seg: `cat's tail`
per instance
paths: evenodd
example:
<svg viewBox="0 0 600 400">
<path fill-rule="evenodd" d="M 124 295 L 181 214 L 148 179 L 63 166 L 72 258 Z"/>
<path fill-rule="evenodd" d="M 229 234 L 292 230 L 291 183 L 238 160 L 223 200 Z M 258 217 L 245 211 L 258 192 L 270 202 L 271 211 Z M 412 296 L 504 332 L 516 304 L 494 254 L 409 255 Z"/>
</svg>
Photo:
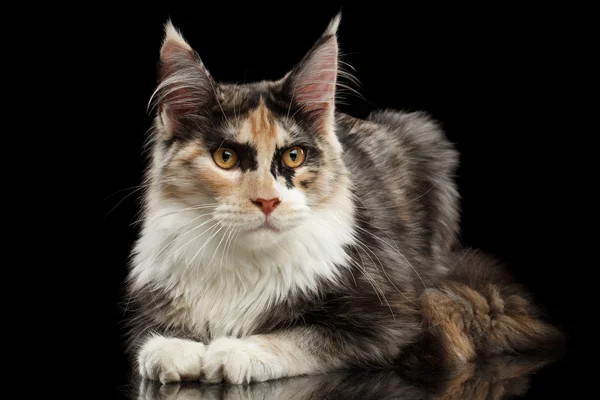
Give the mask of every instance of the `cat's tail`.
<svg viewBox="0 0 600 400">
<path fill-rule="evenodd" d="M 520 285 L 514 282 L 506 269 L 496 261 L 478 251 L 469 250 L 461 253 L 457 253 L 452 272 L 436 286 L 425 291 L 421 300 L 426 331 L 426 341 L 434 344 L 443 354 L 443 358 L 452 363 L 462 363 L 480 358 L 503 354 L 555 355 L 561 351 L 565 338 L 561 331 L 543 320 L 540 310 L 533 304 L 529 295 Z"/>
</svg>

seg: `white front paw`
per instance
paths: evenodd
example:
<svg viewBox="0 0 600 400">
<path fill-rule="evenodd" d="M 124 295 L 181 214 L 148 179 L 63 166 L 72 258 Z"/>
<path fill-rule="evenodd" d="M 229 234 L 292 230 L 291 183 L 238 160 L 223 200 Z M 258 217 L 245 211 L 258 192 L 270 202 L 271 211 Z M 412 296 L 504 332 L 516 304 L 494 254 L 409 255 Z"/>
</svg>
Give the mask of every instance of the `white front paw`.
<svg viewBox="0 0 600 400">
<path fill-rule="evenodd" d="M 220 338 L 210 343 L 208 347 L 203 361 L 204 375 L 204 380 L 212 383 L 216 383 L 224 381 L 237 384 L 255 382 L 260 382 L 278 378 L 282 376 L 282 372 L 274 355 L 262 348 L 256 343 L 241 339 L 229 338 Z"/>
<path fill-rule="evenodd" d="M 141 348 L 138 355 L 139 372 L 142 377 L 154 380 L 159 380 L 163 383 L 185 380 L 195 380 L 199 379 L 202 371 L 202 358 L 205 354 L 206 348 L 204 344 L 189 340 L 174 338 L 167 338 L 160 336 L 156 336 L 149 339 Z"/>
</svg>

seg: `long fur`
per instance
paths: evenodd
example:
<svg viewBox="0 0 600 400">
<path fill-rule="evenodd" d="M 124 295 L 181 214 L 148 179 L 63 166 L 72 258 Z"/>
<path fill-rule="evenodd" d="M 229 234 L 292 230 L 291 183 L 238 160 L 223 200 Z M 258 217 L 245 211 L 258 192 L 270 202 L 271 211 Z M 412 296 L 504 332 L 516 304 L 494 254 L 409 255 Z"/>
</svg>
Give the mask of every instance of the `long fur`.
<svg viewBox="0 0 600 400">
<path fill-rule="evenodd" d="M 168 22 L 161 54 L 150 167 L 148 171 L 142 231 L 134 249 L 128 289 L 135 314 L 131 319 L 130 347 L 142 376 L 164 382 L 191 379 L 240 383 L 328 371 L 353 366 L 387 366 L 413 362 L 410 357 L 427 348 L 426 357 L 440 357 L 449 365 L 491 355 L 552 348 L 559 333 L 541 321 L 526 295 L 502 275 L 494 262 L 456 248 L 459 198 L 453 178 L 459 158 L 437 123 L 424 113 L 408 113 L 391 110 L 376 112 L 363 121 L 335 111 L 335 90 L 338 67 L 337 16 L 300 64 L 279 81 L 234 85 L 214 82 L 198 57 L 176 29 Z M 237 153 L 238 163 L 228 171 L 217 166 L 213 158 L 220 147 Z M 285 151 L 297 145 L 307 154 L 303 165 L 292 169 L 283 164 Z M 277 199 L 277 209 L 265 216 L 255 199 Z"/>
</svg>

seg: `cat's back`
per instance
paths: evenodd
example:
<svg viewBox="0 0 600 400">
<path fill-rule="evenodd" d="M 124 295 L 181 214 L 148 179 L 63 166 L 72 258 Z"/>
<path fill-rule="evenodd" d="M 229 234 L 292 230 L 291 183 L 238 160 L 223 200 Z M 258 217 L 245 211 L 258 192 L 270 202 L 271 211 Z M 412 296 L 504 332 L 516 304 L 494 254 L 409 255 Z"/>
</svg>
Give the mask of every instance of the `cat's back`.
<svg viewBox="0 0 600 400">
<path fill-rule="evenodd" d="M 458 154 L 438 124 L 428 114 L 420 112 L 385 111 L 373 112 L 364 120 L 340 113 L 336 117 L 337 134 L 344 150 L 344 162 L 350 173 L 357 210 L 357 217 L 365 230 L 379 230 L 405 248 L 407 252 L 429 256 L 436 258 L 446 253 L 454 244 L 459 222 L 458 207 L 459 197 L 453 177 L 458 164 Z"/>
<path fill-rule="evenodd" d="M 398 167 L 404 167 L 404 170 L 413 174 L 420 173 L 422 177 L 439 171 L 454 170 L 458 161 L 458 154 L 436 121 L 424 112 L 408 112 L 389 110 L 372 112 L 366 119 L 361 119 L 340 113 L 336 115 L 337 134 L 344 148 L 346 165 L 353 171 L 358 167 L 380 172 L 384 179 L 390 174 L 398 179 Z M 441 172 L 437 175 L 442 177 Z M 422 168 L 417 170 L 412 168 Z"/>
</svg>

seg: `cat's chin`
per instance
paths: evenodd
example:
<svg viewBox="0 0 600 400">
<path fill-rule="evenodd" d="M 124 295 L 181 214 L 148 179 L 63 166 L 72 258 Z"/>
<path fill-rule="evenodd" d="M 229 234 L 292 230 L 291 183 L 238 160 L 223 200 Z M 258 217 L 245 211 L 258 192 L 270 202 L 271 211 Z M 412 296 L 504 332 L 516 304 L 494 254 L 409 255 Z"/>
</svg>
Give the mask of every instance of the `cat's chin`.
<svg viewBox="0 0 600 400">
<path fill-rule="evenodd" d="M 241 232 L 239 236 L 239 240 L 245 247 L 257 249 L 266 249 L 277 245 L 279 241 L 281 241 L 285 235 L 289 230 L 282 226 L 276 226 L 268 223 L 266 224 L 262 224 L 258 226 L 251 227 Z"/>
<path fill-rule="evenodd" d="M 257 230 L 248 231 L 240 233 L 239 241 L 240 245 L 247 248 L 252 249 L 268 249 L 272 247 L 276 246 L 281 239 L 283 235 L 281 231 L 277 231 L 269 229 L 259 229 Z"/>
</svg>

